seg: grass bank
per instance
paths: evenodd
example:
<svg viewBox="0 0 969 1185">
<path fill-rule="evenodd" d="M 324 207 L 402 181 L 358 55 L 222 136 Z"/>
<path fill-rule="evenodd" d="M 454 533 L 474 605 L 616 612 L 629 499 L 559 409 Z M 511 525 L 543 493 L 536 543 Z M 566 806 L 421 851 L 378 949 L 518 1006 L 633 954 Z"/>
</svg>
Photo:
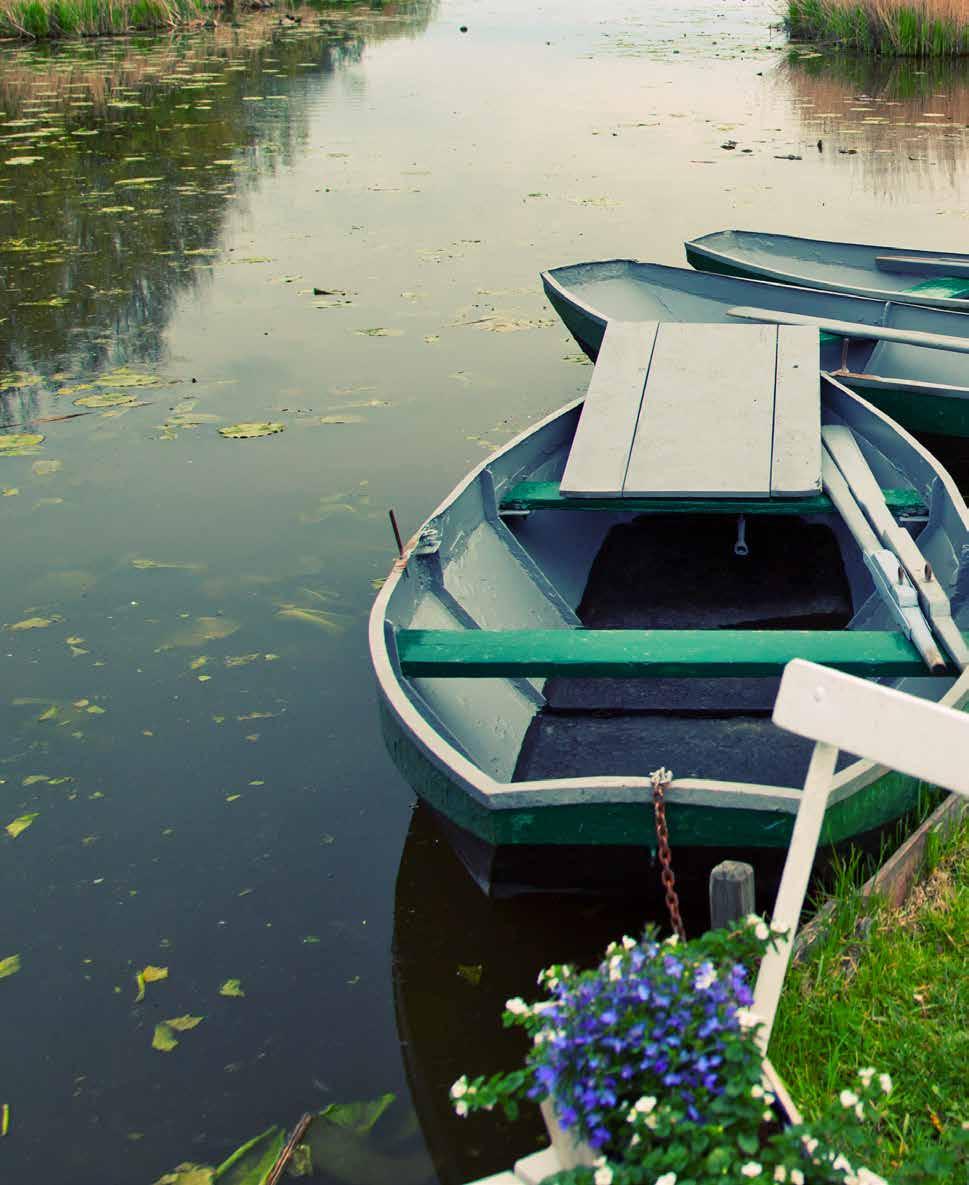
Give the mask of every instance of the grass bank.
<svg viewBox="0 0 969 1185">
<path fill-rule="evenodd" d="M 0 0 L 0 36 L 43 40 L 69 37 L 120 34 L 138 30 L 166 30 L 205 20 L 212 13 L 212 5 L 202 0 Z"/>
<path fill-rule="evenodd" d="M 808 1118 L 823 1109 L 821 1104 L 856 1082 L 858 1069 L 869 1066 L 890 1074 L 894 1082 L 891 1115 L 881 1129 L 872 1133 L 868 1164 L 891 1179 L 894 1170 L 954 1135 L 969 1118 L 965 1073 L 969 1060 L 969 949 L 964 938 L 969 929 L 969 822 L 965 822 L 943 845 L 930 844 L 926 871 L 905 905 L 896 910 L 860 894 L 857 877 L 845 873 L 834 894 L 835 909 L 825 935 L 804 964 L 791 969 L 771 1045 L 772 1057 Z"/>
<path fill-rule="evenodd" d="M 791 39 L 838 45 L 848 49 L 881 55 L 930 57 L 955 56 L 969 53 L 969 0 L 787 0 L 784 25 Z"/>
</svg>

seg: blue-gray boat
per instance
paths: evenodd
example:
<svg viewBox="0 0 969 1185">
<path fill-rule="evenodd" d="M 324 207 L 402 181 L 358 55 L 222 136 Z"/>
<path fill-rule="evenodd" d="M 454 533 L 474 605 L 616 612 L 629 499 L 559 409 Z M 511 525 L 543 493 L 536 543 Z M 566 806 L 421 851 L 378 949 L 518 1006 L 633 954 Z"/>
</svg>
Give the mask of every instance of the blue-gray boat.
<svg viewBox="0 0 969 1185">
<path fill-rule="evenodd" d="M 596 359 L 608 320 L 651 320 L 739 324 L 752 320 L 815 325 L 822 330 L 821 367 L 911 431 L 969 438 L 969 315 L 920 306 L 629 260 L 609 260 L 554 268 L 541 275 L 548 298 L 585 353 Z"/>
<path fill-rule="evenodd" d="M 829 241 L 743 230 L 722 230 L 685 242 L 688 261 L 699 270 L 780 282 L 793 285 L 969 312 L 969 256 L 944 252 Z"/>
</svg>

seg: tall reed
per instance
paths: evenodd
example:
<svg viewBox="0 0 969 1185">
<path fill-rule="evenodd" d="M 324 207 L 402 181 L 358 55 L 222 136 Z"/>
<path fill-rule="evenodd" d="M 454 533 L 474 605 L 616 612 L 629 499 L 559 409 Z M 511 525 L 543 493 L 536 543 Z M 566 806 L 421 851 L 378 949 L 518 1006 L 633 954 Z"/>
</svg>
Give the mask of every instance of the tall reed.
<svg viewBox="0 0 969 1185">
<path fill-rule="evenodd" d="M 38 40 L 77 36 L 93 36 L 123 33 L 136 30 L 164 30 L 203 20 L 212 7 L 206 0 L 0 0 L 0 36 L 16 36 Z"/>
<path fill-rule="evenodd" d="M 788 0 L 784 23 L 791 39 L 828 43 L 863 52 L 897 56 L 936 57 L 969 54 L 969 0 Z"/>
</svg>

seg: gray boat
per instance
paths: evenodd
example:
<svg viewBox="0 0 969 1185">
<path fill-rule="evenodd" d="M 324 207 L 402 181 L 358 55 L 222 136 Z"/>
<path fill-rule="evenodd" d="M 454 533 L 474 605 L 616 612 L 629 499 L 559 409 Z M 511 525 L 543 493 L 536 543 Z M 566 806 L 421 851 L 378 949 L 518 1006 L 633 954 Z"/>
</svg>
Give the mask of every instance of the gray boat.
<svg viewBox="0 0 969 1185">
<path fill-rule="evenodd" d="M 627 260 L 611 260 L 554 268 L 541 275 L 548 298 L 585 353 L 595 360 L 608 319 L 738 323 L 751 318 L 816 324 L 821 328 L 821 366 L 911 431 L 969 438 L 969 318 L 966 314 L 762 281 Z"/>
<path fill-rule="evenodd" d="M 832 291 L 969 312 L 969 255 L 893 247 L 828 241 L 742 230 L 721 230 L 685 242 L 687 260 L 697 269 Z"/>
<path fill-rule="evenodd" d="M 609 325 L 587 396 L 544 419 L 476 467 L 414 534 L 378 595 L 370 619 L 370 645 L 389 752 L 419 796 L 434 812 L 481 886 L 490 891 L 599 888 L 598 876 L 629 876 L 625 853 L 639 861 L 655 849 L 652 771 L 670 767 L 667 817 L 680 873 L 734 855 L 786 851 L 808 757 L 808 744 L 775 728 L 769 719 L 780 670 L 795 655 L 888 681 L 920 695 L 962 705 L 969 697 L 969 653 L 962 630 L 969 628 L 969 512 L 952 480 L 925 448 L 872 406 L 830 377 L 817 375 L 817 332 L 798 327 L 613 323 Z M 893 821 L 917 802 L 915 780 L 846 758 L 825 821 L 826 844 L 858 837 Z M 712 393 L 723 402 L 716 415 L 708 415 Z"/>
</svg>

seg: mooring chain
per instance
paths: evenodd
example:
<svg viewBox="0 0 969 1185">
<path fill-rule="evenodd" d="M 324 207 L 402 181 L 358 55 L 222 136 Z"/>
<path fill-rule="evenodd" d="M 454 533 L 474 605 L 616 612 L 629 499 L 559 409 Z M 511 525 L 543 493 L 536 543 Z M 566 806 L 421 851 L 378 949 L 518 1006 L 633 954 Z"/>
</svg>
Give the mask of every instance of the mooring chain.
<svg viewBox="0 0 969 1185">
<path fill-rule="evenodd" d="M 686 932 L 681 918 L 678 895 L 675 889 L 675 879 L 672 867 L 672 856 L 669 842 L 665 811 L 665 792 L 674 778 L 672 772 L 662 767 L 649 774 L 653 789 L 653 801 L 656 831 L 658 843 L 658 855 L 661 866 L 661 878 L 665 891 L 665 899 L 673 929 L 681 941 L 686 941 Z"/>
</svg>

